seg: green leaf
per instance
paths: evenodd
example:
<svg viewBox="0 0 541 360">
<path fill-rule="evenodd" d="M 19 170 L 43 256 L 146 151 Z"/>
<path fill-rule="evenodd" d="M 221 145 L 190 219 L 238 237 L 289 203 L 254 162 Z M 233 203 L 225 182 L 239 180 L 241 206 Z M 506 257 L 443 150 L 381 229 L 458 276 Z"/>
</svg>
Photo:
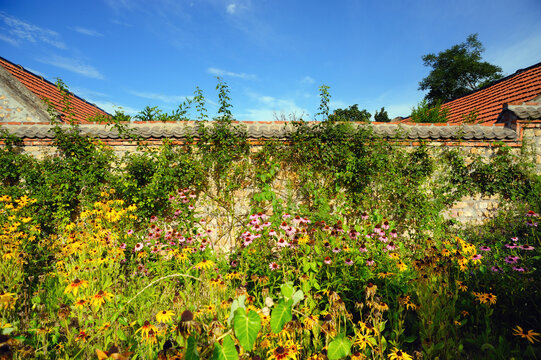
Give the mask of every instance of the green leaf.
<svg viewBox="0 0 541 360">
<path fill-rule="evenodd" d="M 293 284 L 292 282 L 287 282 L 280 287 L 282 295 L 287 299 L 287 300 L 292 298 L 294 290 Z"/>
<path fill-rule="evenodd" d="M 294 306 L 298 303 L 304 299 L 304 295 L 302 290 L 298 290 L 293 294 L 292 298 L 293 302 L 293 306 Z"/>
<path fill-rule="evenodd" d="M 292 308 L 293 300 L 289 300 L 286 302 L 283 300 L 281 300 L 278 305 L 276 305 L 271 314 L 271 321 L 270 319 L 271 330 L 275 333 L 279 333 L 282 329 L 284 324 L 292 320 Z"/>
<path fill-rule="evenodd" d="M 261 320 L 259 316 L 255 311 L 252 310 L 251 309 L 247 315 L 246 310 L 241 308 L 236 310 L 234 318 L 233 323 L 235 334 L 241 345 L 246 351 L 251 351 L 253 347 L 257 337 L 258 333 L 261 328 Z"/>
<path fill-rule="evenodd" d="M 127 341 L 127 337 L 124 332 L 120 329 L 119 328 L 116 332 L 117 335 L 119 340 L 123 341 Z"/>
<path fill-rule="evenodd" d="M 244 294 L 237 299 L 233 300 L 231 307 L 231 310 L 230 315 L 228 319 L 228 325 L 231 325 L 231 321 L 232 321 L 236 311 L 239 308 L 241 308 L 245 309 L 245 304 L 244 304 L 246 297 Z"/>
<path fill-rule="evenodd" d="M 350 353 L 352 344 L 350 340 L 346 338 L 343 334 L 337 336 L 334 340 L 329 343 L 327 355 L 329 360 L 335 360 L 343 358 L 351 354 Z"/>
<path fill-rule="evenodd" d="M 238 354 L 236 350 L 234 342 L 228 334 L 223 341 L 223 347 L 217 341 L 215 344 L 214 350 L 212 358 L 214 360 L 238 360 Z"/>
<path fill-rule="evenodd" d="M 190 336 L 187 341 L 187 344 L 185 356 L 185 360 L 199 360 L 199 355 L 197 349 L 196 341 L 194 336 Z"/>
</svg>

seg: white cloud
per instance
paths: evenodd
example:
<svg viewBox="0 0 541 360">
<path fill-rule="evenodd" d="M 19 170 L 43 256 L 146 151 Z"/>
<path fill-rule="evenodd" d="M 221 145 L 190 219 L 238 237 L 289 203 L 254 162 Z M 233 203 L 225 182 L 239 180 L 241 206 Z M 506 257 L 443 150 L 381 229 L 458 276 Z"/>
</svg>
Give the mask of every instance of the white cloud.
<svg viewBox="0 0 541 360">
<path fill-rule="evenodd" d="M 11 42 L 27 41 L 33 43 L 42 42 L 60 49 L 65 49 L 66 45 L 62 41 L 60 35 L 56 32 L 48 29 L 44 29 L 34 25 L 30 24 L 1 12 L 0 13 L 0 19 L 7 27 L 7 29 L 0 29 L 3 32 L 10 35 Z M 4 37 L 3 41 L 7 41 Z"/>
<path fill-rule="evenodd" d="M 293 116 L 297 119 L 301 117 L 308 119 L 308 111 L 305 109 L 297 105 L 293 99 L 283 99 L 270 96 L 262 95 L 252 92 L 248 92 L 247 95 L 259 103 L 256 108 L 247 108 L 244 113 L 238 115 L 239 120 L 256 121 L 270 121 L 288 119 Z"/>
<path fill-rule="evenodd" d="M 243 79 L 250 80 L 256 79 L 256 75 L 252 74 L 241 73 L 237 73 L 224 70 L 212 67 L 211 67 L 207 69 L 207 72 L 213 75 L 220 76 L 224 76 L 235 77 Z"/>
<path fill-rule="evenodd" d="M 74 87 L 70 89 L 73 93 L 83 98 L 92 98 L 94 97 L 105 98 L 109 96 L 107 94 L 92 90 L 85 89 L 85 88 Z"/>
<path fill-rule="evenodd" d="M 122 111 L 127 114 L 132 116 L 137 114 L 140 111 L 128 106 L 120 106 L 111 102 L 90 101 L 89 99 L 89 102 L 93 103 L 97 106 L 105 111 L 110 114 L 114 114 L 116 110 Z"/>
<path fill-rule="evenodd" d="M 104 79 L 104 77 L 98 70 L 91 66 L 84 63 L 77 59 L 64 57 L 55 55 L 47 58 L 39 59 L 37 60 L 43 63 L 47 64 L 67 70 L 81 75 L 87 77 L 98 79 Z"/>
<path fill-rule="evenodd" d="M 74 30 L 79 33 L 90 36 L 95 37 L 101 37 L 104 35 L 99 32 L 95 30 L 81 27 L 75 27 Z"/>
<path fill-rule="evenodd" d="M 332 109 L 342 108 L 346 108 L 354 104 L 348 105 L 346 102 L 338 100 L 331 100 L 329 103 L 329 107 L 332 111 Z"/>
<path fill-rule="evenodd" d="M 520 69 L 528 67 L 541 61 L 541 32 L 538 31 L 530 36 L 521 40 L 514 42 L 511 46 L 505 47 L 500 45 L 495 49 L 487 49 L 486 56 L 487 61 L 493 64 L 501 67 L 505 75 L 510 75 Z"/>
<path fill-rule="evenodd" d="M 234 14 L 236 11 L 237 5 L 233 3 L 232 3 L 228 5 L 227 4 L 226 10 L 228 14 Z"/>
<path fill-rule="evenodd" d="M 4 41 L 14 46 L 19 46 L 19 43 L 14 39 L 10 37 L 6 36 L 2 34 L 0 34 L 0 40 Z"/>
<path fill-rule="evenodd" d="M 135 96 L 143 98 L 153 100 L 157 100 L 166 103 L 180 103 L 191 97 L 182 96 L 178 95 L 167 95 L 155 93 L 143 92 L 134 91 L 130 90 L 129 93 Z"/>
<path fill-rule="evenodd" d="M 308 76 L 305 76 L 300 82 L 303 84 L 314 84 L 315 82 L 315 81 L 312 77 Z"/>
<path fill-rule="evenodd" d="M 412 103 L 400 103 L 402 104 L 397 104 L 385 105 L 385 110 L 387 111 L 388 115 L 391 120 L 395 118 L 396 117 L 406 117 L 410 115 L 411 113 L 412 108 L 416 106 L 418 104 Z M 379 111 L 381 107 L 377 109 Z"/>
</svg>

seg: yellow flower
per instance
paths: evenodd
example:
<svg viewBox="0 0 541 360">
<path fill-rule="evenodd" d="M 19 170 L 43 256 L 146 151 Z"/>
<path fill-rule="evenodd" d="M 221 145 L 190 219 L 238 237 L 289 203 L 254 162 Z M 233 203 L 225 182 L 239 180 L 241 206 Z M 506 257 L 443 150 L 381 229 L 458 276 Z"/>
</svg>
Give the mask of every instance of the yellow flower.
<svg viewBox="0 0 541 360">
<path fill-rule="evenodd" d="M 456 284 L 460 291 L 464 292 L 467 291 L 467 286 L 461 281 L 456 280 Z"/>
<path fill-rule="evenodd" d="M 394 273 L 388 272 L 380 272 L 379 274 L 378 272 L 378 277 L 383 279 L 384 278 L 390 277 L 390 276 L 394 275 Z"/>
<path fill-rule="evenodd" d="M 406 353 L 400 350 L 395 347 L 391 352 L 392 353 L 388 354 L 388 358 L 391 360 L 412 360 L 412 357 Z"/>
<path fill-rule="evenodd" d="M 403 271 L 407 270 L 407 265 L 401 261 L 400 260 L 397 264 L 397 266 L 399 270 L 399 271 Z"/>
<path fill-rule="evenodd" d="M 67 286 L 64 292 L 66 294 L 71 292 L 74 294 L 72 295 L 77 295 L 78 289 L 80 288 L 84 288 L 88 287 L 88 281 L 84 280 L 75 279 L 72 283 Z"/>
<path fill-rule="evenodd" d="M 74 304 L 75 308 L 82 309 L 86 305 L 87 301 L 85 298 L 78 298 L 76 303 Z"/>
<path fill-rule="evenodd" d="M 4 308 L 9 309 L 7 308 L 13 309 L 16 301 L 16 294 L 14 293 L 8 293 L 0 292 L 0 309 Z"/>
<path fill-rule="evenodd" d="M 517 325 L 515 329 L 513 329 L 513 335 L 518 336 L 519 336 L 526 339 L 533 344 L 535 342 L 540 342 L 538 341 L 540 340 L 535 337 L 540 335 L 540 334 L 532 330 L 528 330 L 526 334 L 521 327 Z"/>
<path fill-rule="evenodd" d="M 210 269 L 214 267 L 215 265 L 213 261 L 204 259 L 195 266 L 197 269 L 201 270 Z"/>
<path fill-rule="evenodd" d="M 490 293 L 484 293 L 472 292 L 476 299 L 480 304 L 485 304 L 492 305 L 496 303 L 497 297 L 494 295 Z"/>
<path fill-rule="evenodd" d="M 165 311 L 161 311 L 156 314 L 156 319 L 158 322 L 159 323 L 166 323 L 171 322 L 172 317 L 175 315 L 173 311 L 169 310 L 163 310 Z"/>
<path fill-rule="evenodd" d="M 93 296 L 90 300 L 91 305 L 98 307 L 99 307 L 106 302 L 105 301 L 110 299 L 114 296 L 112 294 L 102 290 L 101 289 L 98 293 Z"/>
<path fill-rule="evenodd" d="M 157 326 L 152 325 L 149 321 L 145 321 L 142 327 L 137 330 L 136 333 L 140 331 L 142 336 L 142 337 L 146 337 L 149 335 L 150 331 L 153 331 L 155 335 L 155 333 L 159 330 L 155 327 Z"/>
</svg>

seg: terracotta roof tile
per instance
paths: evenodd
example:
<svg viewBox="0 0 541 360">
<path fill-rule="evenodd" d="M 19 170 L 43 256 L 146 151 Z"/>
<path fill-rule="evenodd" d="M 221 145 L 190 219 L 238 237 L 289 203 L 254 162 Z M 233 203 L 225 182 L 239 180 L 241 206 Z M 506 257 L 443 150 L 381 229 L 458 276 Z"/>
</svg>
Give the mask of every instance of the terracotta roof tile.
<svg viewBox="0 0 541 360">
<path fill-rule="evenodd" d="M 499 115 L 502 111 L 504 104 L 517 103 L 521 104 L 537 97 L 541 94 L 541 62 L 528 68 L 519 70 L 513 74 L 469 94 L 443 104 L 441 108 L 447 108 L 449 123 L 453 124 L 462 123 L 464 117 L 468 116 L 472 111 L 477 111 L 477 124 L 495 123 Z M 411 118 L 407 117 L 403 122 L 410 122 Z"/>
<path fill-rule="evenodd" d="M 62 95 L 54 83 L 52 83 L 40 76 L 36 75 L 19 65 L 16 65 L 5 59 L 0 56 L 0 64 L 32 92 L 42 99 L 49 99 L 57 111 L 62 114 L 63 120 L 67 121 L 67 113 L 63 111 L 64 106 L 62 102 Z M 88 123 L 87 119 L 98 114 L 106 116 L 111 115 L 98 107 L 71 93 L 69 96 L 73 110 L 75 120 L 80 123 Z"/>
</svg>

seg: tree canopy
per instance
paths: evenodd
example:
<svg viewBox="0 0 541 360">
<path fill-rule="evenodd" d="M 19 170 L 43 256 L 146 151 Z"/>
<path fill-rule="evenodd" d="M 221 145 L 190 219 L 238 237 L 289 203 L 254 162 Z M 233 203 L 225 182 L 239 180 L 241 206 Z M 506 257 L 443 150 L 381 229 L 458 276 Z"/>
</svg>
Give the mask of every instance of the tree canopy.
<svg viewBox="0 0 541 360">
<path fill-rule="evenodd" d="M 369 122 L 370 120 L 371 114 L 365 109 L 360 110 L 358 107 L 358 104 L 355 104 L 346 109 L 336 109 L 333 114 L 329 115 L 329 121 L 341 121 L 362 122 Z"/>
<path fill-rule="evenodd" d="M 383 106 L 379 112 L 376 109 L 374 116 L 374 121 L 377 122 L 390 122 L 391 120 L 389 117 L 387 112 Z"/>
<path fill-rule="evenodd" d="M 502 78 L 501 68 L 484 61 L 482 61 L 481 54 L 484 49 L 476 33 L 468 36 L 466 41 L 460 44 L 454 46 L 437 54 L 430 53 L 422 57 L 425 66 L 433 68 L 428 76 L 419 83 L 419 90 L 429 90 L 425 98 L 431 106 L 439 102 L 446 102 L 469 93 L 486 85 L 491 82 Z"/>
</svg>

